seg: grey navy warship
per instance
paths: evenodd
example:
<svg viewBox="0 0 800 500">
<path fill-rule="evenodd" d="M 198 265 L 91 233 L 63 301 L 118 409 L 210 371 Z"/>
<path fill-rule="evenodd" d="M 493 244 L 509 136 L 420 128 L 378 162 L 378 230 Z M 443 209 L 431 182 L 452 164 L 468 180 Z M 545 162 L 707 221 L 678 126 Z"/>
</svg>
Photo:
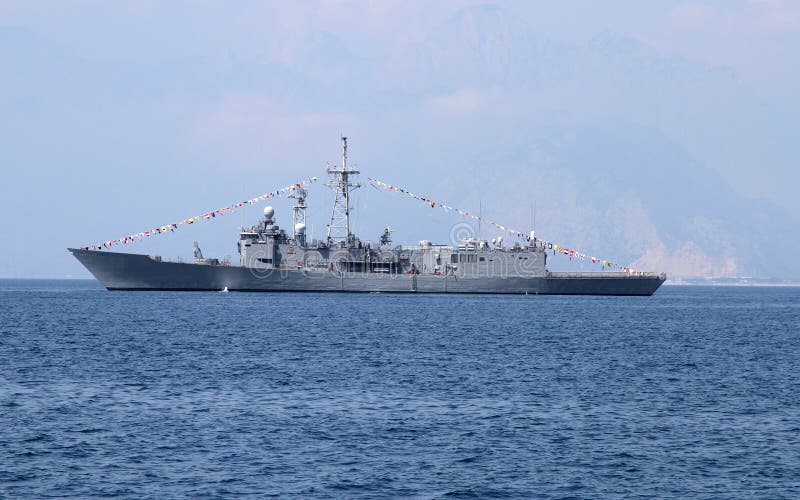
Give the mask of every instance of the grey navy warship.
<svg viewBox="0 0 800 500">
<path fill-rule="evenodd" d="M 532 237 L 526 242 L 506 246 L 501 238 L 490 241 L 470 236 L 454 245 L 442 245 L 423 240 L 416 246 L 391 246 L 391 232 L 386 228 L 375 243 L 362 241 L 350 231 L 350 192 L 361 185 L 355 180 L 360 171 L 347 165 L 347 139 L 343 138 L 342 165 L 328 167 L 329 185 L 335 193 L 330 222 L 325 240 L 306 240 L 306 209 L 307 191 L 300 187 L 293 191 L 293 222 L 290 233 L 277 225 L 273 207 L 265 207 L 260 221 L 255 226 L 241 228 L 238 244 L 239 265 L 230 264 L 230 260 L 205 258 L 196 242 L 194 262 L 167 261 L 159 256 L 69 248 L 70 252 L 109 290 L 351 292 L 525 294 L 596 295 L 652 295 L 666 279 L 665 274 L 620 272 L 552 272 L 547 269 L 547 248 Z"/>
</svg>

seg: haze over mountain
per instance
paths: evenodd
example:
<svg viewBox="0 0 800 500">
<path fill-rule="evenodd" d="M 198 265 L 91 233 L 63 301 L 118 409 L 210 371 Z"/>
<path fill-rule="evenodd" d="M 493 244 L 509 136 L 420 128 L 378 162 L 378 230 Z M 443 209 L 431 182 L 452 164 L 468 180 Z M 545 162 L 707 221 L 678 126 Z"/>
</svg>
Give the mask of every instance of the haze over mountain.
<svg viewBox="0 0 800 500">
<path fill-rule="evenodd" d="M 580 2 L 558 7 L 541 3 L 339 3 L 164 6 L 158 3 L 127 6 L 88 3 L 55 5 L 47 12 L 13 1 L 0 9 L 0 140 L 4 166 L 1 276 L 86 276 L 64 249 L 143 230 L 250 197 L 312 175 L 322 176 L 325 161 L 338 162 L 340 132 L 351 138 L 351 157 L 365 173 L 465 209 L 482 212 L 498 222 L 528 231 L 535 201 L 537 234 L 596 256 L 677 276 L 746 276 L 800 278 L 800 265 L 792 254 L 800 245 L 797 159 L 800 73 L 792 57 L 800 47 L 800 6 L 775 2 L 640 5 L 623 1 L 608 7 Z M 368 240 L 389 224 L 397 242 L 412 243 L 424 238 L 445 242 L 458 218 L 364 186 L 357 194 L 357 230 Z M 126 251 L 189 256 L 195 238 L 209 255 L 232 254 L 239 215 L 129 247 Z M 309 201 L 319 237 L 328 212 L 330 193 L 316 186 Z M 289 201 L 276 201 L 280 222 L 287 226 Z M 581 266 L 557 256 L 550 262 L 561 269 Z M 497 235 L 484 225 L 482 236 Z"/>
</svg>

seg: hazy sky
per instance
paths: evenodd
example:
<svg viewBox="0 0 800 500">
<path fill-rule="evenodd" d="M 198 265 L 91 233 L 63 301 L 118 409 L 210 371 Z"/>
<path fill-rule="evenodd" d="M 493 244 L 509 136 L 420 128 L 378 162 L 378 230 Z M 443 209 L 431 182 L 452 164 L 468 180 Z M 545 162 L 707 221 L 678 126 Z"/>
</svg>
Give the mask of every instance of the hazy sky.
<svg viewBox="0 0 800 500">
<path fill-rule="evenodd" d="M 249 197 L 323 171 L 325 161 L 337 161 L 340 132 L 351 136 L 352 154 L 364 172 L 475 207 L 467 193 L 479 192 L 484 204 L 498 208 L 523 207 L 508 215 L 516 225 L 525 219 L 537 176 L 522 167 L 573 164 L 618 176 L 620 188 L 653 184 L 644 155 L 626 160 L 625 151 L 652 140 L 664 146 L 651 149 L 655 166 L 661 156 L 679 151 L 682 164 L 674 166 L 684 186 L 697 182 L 692 172 L 705 169 L 740 200 L 762 200 L 792 221 L 784 231 L 796 233 L 800 209 L 798 161 L 800 157 L 800 2 L 730 0 L 715 2 L 479 2 L 457 1 L 425 2 L 146 2 L 0 2 L 0 148 L 2 152 L 0 276 L 87 276 L 64 248 L 136 232 Z M 209 254 L 233 253 L 238 219 L 129 250 L 151 253 L 191 255 L 191 240 L 200 239 Z M 593 168 L 593 143 L 613 133 L 636 138 L 637 144 L 621 142 Z M 683 199 L 678 186 L 652 196 L 713 210 L 719 201 L 712 195 Z M 542 216 L 553 233 L 575 238 L 564 226 L 580 216 L 563 207 L 559 218 Z M 363 218 L 364 237 L 375 237 L 382 225 L 405 226 L 370 215 Z M 364 206 L 400 213 L 408 207 L 362 195 Z M 661 241 L 668 241 L 669 216 L 645 206 L 659 226 Z M 320 190 L 314 211 L 322 227 L 328 207 L 327 192 Z M 409 225 L 399 239 L 414 241 L 420 237 Z M 556 177 L 547 184 L 550 191 L 566 189 Z M 575 151 L 555 153 L 558 148 L 574 142 Z M 422 225 L 446 233 L 449 226 Z M 588 129 L 594 142 L 580 140 Z M 591 193 L 586 205 L 601 203 Z"/>
</svg>

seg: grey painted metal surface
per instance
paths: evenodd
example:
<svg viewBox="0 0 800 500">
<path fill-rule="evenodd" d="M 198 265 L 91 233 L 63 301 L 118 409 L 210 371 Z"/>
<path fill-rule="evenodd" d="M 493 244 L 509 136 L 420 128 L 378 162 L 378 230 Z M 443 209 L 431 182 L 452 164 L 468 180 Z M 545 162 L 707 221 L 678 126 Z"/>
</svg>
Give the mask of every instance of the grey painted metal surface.
<svg viewBox="0 0 800 500">
<path fill-rule="evenodd" d="M 335 195 L 330 226 L 326 240 L 306 242 L 305 229 L 306 191 L 301 189 L 296 193 L 291 234 L 275 225 L 275 210 L 265 206 L 263 218 L 255 225 L 241 230 L 238 245 L 240 263 L 235 267 L 225 260 L 205 258 L 195 242 L 195 263 L 168 262 L 156 256 L 78 249 L 68 249 L 108 290 L 183 290 L 381 292 L 436 293 L 642 295 L 652 295 L 667 278 L 663 275 L 636 273 L 551 273 L 546 268 L 547 251 L 533 238 L 530 244 L 504 247 L 501 237 L 491 242 L 468 237 L 454 246 L 433 244 L 425 240 L 415 247 L 390 246 L 389 229 L 385 229 L 377 244 L 363 242 L 350 232 L 349 191 L 359 186 L 351 180 L 359 172 L 346 166 L 346 137 L 343 141 L 342 166 L 328 169 Z"/>
<path fill-rule="evenodd" d="M 624 273 L 572 273 L 566 278 L 550 272 L 541 276 L 481 276 L 433 274 L 393 274 L 369 272 L 349 272 L 308 269 L 271 269 L 170 262 L 163 261 L 145 255 L 70 249 L 75 257 L 109 290 L 201 290 L 334 292 L 461 293 L 517 294 L 652 295 L 666 278 L 662 275 L 631 275 Z"/>
</svg>

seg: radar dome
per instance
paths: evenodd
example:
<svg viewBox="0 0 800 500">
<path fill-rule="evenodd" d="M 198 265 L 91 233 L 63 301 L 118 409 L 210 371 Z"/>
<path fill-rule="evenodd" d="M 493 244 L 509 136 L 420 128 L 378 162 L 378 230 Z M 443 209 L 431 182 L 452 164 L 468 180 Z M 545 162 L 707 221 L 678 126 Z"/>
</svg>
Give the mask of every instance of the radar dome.
<svg viewBox="0 0 800 500">
<path fill-rule="evenodd" d="M 295 231 L 297 234 L 301 234 L 305 233 L 306 229 L 306 225 L 303 223 L 299 223 L 295 225 Z"/>
<path fill-rule="evenodd" d="M 273 207 L 271 206 L 266 206 L 264 209 L 264 217 L 267 219 L 272 219 L 274 215 L 275 212 Z"/>
</svg>

